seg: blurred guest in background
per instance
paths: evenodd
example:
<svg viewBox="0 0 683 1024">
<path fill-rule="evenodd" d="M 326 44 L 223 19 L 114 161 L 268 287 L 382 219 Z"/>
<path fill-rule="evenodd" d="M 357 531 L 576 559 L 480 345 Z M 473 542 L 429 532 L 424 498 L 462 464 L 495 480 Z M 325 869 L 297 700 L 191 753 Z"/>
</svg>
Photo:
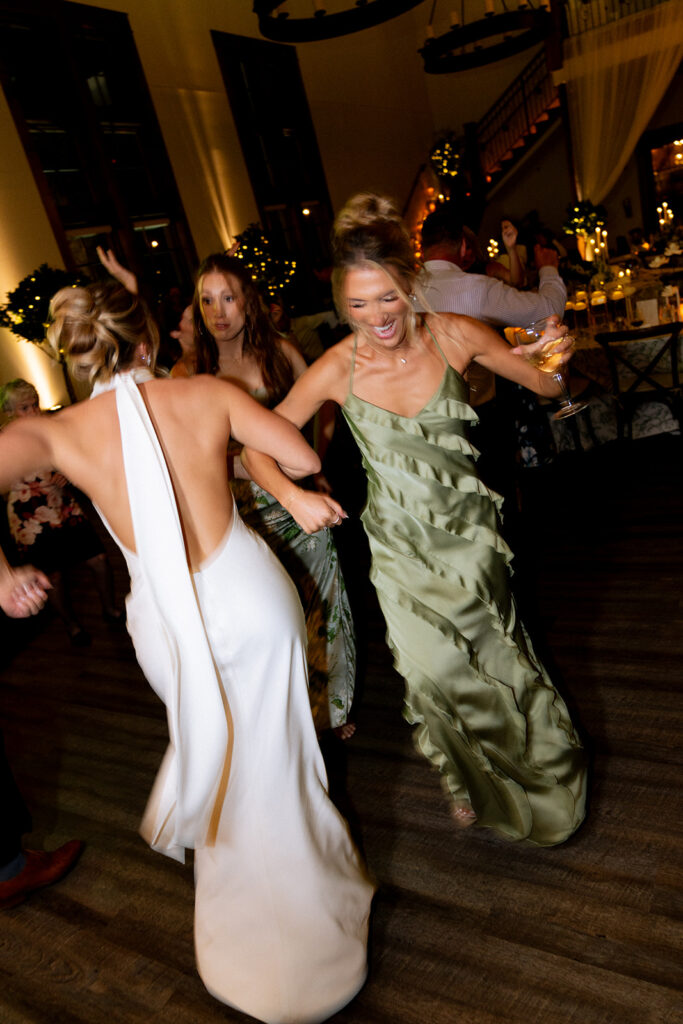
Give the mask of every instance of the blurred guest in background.
<svg viewBox="0 0 683 1024">
<path fill-rule="evenodd" d="M 64 622 L 72 644 L 76 646 L 88 646 L 92 640 L 74 613 L 68 586 L 68 572 L 74 565 L 85 563 L 91 572 L 101 601 L 103 619 L 112 624 L 122 623 L 125 615 L 115 604 L 112 570 L 101 541 L 80 505 L 72 488 L 62 474 L 48 470 L 26 479 L 15 482 L 9 490 L 7 512 L 11 536 L 22 560 L 29 561 L 49 577 L 51 588 L 48 593 L 50 605 Z M 15 379 L 0 390 L 0 406 L 11 420 L 41 415 L 38 393 L 33 385 L 23 379 Z"/>
<path fill-rule="evenodd" d="M 192 306 L 188 305 L 182 312 L 177 328 L 169 333 L 178 343 L 182 353 L 170 369 L 170 376 L 175 378 L 193 376 L 196 372 L 196 353 L 194 337 L 194 329 L 192 313 Z"/>
<path fill-rule="evenodd" d="M 524 288 L 526 283 L 526 274 L 527 252 L 526 247 L 518 243 L 518 230 L 509 219 L 501 220 L 501 236 L 506 252 L 490 259 L 486 266 L 486 272 L 488 276 L 495 277 L 516 288 Z"/>
<path fill-rule="evenodd" d="M 540 281 L 538 293 L 521 292 L 500 280 L 480 274 L 466 273 L 464 267 L 468 246 L 464 227 L 456 211 L 446 204 L 428 216 L 422 225 L 422 244 L 425 274 L 423 282 L 426 299 L 432 309 L 439 312 L 453 312 L 473 317 L 495 326 L 523 326 L 554 314 L 561 317 L 565 310 L 566 288 L 558 272 L 558 254 L 555 249 L 536 245 L 534 251 L 534 261 L 539 270 Z"/>
</svg>

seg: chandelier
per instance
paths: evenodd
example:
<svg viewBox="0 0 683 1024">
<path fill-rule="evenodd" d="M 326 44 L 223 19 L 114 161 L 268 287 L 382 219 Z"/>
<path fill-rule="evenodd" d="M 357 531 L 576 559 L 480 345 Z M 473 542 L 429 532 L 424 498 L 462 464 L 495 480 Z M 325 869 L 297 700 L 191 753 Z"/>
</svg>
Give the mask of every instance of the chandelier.
<svg viewBox="0 0 683 1024">
<path fill-rule="evenodd" d="M 553 24 L 550 12 L 550 0 L 519 0 L 517 7 L 508 4 L 508 0 L 497 0 L 501 8 L 496 12 L 495 0 L 477 0 L 482 16 L 468 22 L 464 18 L 465 0 L 445 0 L 449 11 L 448 24 L 444 14 L 441 24 L 442 34 L 436 35 L 434 26 L 438 0 L 433 0 L 425 44 L 420 50 L 424 63 L 424 70 L 431 74 L 442 74 L 472 69 L 512 56 L 540 42 L 550 34 Z"/>
<path fill-rule="evenodd" d="M 424 0 L 283 0 L 254 0 L 253 12 L 258 16 L 260 33 L 266 38 L 280 42 L 295 43 L 315 41 L 339 37 L 379 25 L 418 6 Z"/>
</svg>

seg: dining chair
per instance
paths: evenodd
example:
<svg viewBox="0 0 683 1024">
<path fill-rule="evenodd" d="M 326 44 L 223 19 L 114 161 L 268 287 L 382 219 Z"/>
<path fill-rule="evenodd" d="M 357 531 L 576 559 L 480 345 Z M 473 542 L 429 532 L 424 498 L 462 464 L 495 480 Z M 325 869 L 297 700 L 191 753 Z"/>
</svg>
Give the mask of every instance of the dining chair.
<svg viewBox="0 0 683 1024">
<path fill-rule="evenodd" d="M 637 407 L 645 402 L 661 402 L 669 408 L 680 429 L 682 408 L 681 393 L 679 339 L 683 322 L 673 322 L 635 329 L 595 333 L 595 339 L 605 350 L 611 377 L 611 393 L 616 402 L 619 439 L 632 438 L 633 417 Z"/>
</svg>

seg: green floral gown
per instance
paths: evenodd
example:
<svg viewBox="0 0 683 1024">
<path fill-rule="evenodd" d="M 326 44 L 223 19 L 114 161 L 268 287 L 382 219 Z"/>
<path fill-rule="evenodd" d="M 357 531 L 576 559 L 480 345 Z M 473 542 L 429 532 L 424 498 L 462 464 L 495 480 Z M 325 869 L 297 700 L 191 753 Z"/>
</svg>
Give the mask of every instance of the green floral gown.
<svg viewBox="0 0 683 1024">
<path fill-rule="evenodd" d="M 318 731 L 343 725 L 347 721 L 353 700 L 356 672 L 356 648 L 352 614 L 333 536 L 329 528 L 310 535 L 305 533 L 286 509 L 254 481 L 232 480 L 232 487 L 240 514 L 245 523 L 263 537 L 280 560 L 296 585 L 305 613 L 308 645 L 309 693 L 314 722 Z M 259 389 L 251 394 L 266 405 L 266 389 Z"/>
<path fill-rule="evenodd" d="M 584 816 L 586 780 L 584 754 L 564 703 L 537 658 L 517 613 L 509 588 L 510 552 L 499 533 L 496 507 L 500 500 L 480 482 L 473 463 L 477 453 L 467 440 L 468 426 L 477 417 L 467 401 L 467 384 L 445 360 L 444 375 L 436 393 L 415 417 L 404 417 L 387 411 L 353 395 L 353 370 L 343 413 L 360 448 L 368 480 L 368 498 L 362 517 L 372 553 L 371 575 L 387 625 L 387 636 L 397 671 L 405 678 L 405 718 L 415 726 L 416 747 L 439 769 L 454 800 L 470 800 L 479 826 L 490 827 L 506 837 L 550 846 L 564 841 L 578 826 Z"/>
</svg>

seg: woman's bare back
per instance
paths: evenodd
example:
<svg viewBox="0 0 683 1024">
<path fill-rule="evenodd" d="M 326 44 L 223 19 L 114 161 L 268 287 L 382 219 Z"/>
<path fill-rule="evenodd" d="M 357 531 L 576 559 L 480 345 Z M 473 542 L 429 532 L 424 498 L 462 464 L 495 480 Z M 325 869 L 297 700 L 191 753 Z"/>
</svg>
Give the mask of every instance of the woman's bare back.
<svg viewBox="0 0 683 1024">
<path fill-rule="evenodd" d="M 232 522 L 233 507 L 228 486 L 227 444 L 230 433 L 230 396 L 222 386 L 208 377 L 174 381 L 158 380 L 141 384 L 140 389 L 165 456 L 181 518 L 190 565 L 195 568 L 210 555 L 224 537 Z M 124 466 L 115 392 L 102 393 L 91 401 L 69 408 L 54 418 L 51 441 L 56 466 L 99 507 L 119 541 L 130 550 L 136 551 Z"/>
</svg>

